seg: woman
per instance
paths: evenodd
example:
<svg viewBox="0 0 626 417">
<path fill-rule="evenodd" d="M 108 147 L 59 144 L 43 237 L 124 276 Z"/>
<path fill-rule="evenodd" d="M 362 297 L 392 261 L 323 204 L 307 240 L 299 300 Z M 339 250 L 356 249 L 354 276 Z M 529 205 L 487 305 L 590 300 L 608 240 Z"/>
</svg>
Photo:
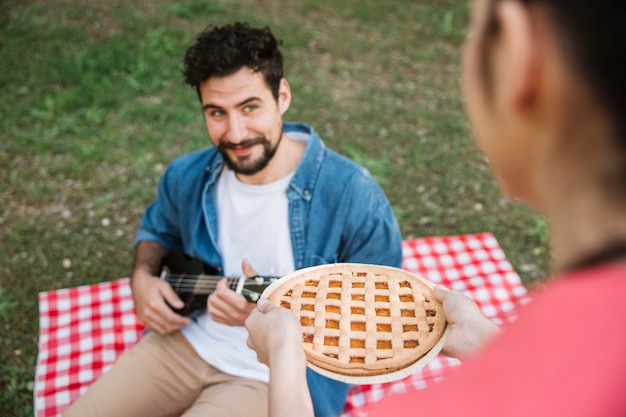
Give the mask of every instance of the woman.
<svg viewBox="0 0 626 417">
<path fill-rule="evenodd" d="M 534 293 L 532 302 L 519 310 L 519 319 L 498 334 L 461 294 L 437 290 L 454 329 L 446 343 L 446 353 L 466 360 L 462 368 L 428 390 L 386 397 L 369 411 L 371 416 L 403 415 L 472 416 L 626 416 L 626 397 L 621 393 L 626 382 L 626 333 L 621 329 L 626 318 L 626 175 L 626 80 L 626 4 L 620 1 L 602 0 L 473 0 L 471 26 L 463 55 L 463 88 L 467 113 L 482 151 L 488 158 L 504 192 L 543 213 L 549 220 L 556 274 L 542 290 Z M 286 337 L 297 339 L 297 325 L 293 335 L 273 333 L 262 324 L 272 315 L 290 323 L 292 317 L 263 302 L 247 323 L 250 333 L 249 343 L 263 359 L 272 363 L 272 378 L 289 380 L 292 392 L 295 386 L 305 391 L 287 372 L 274 367 L 273 362 L 291 357 L 303 363 L 299 345 Z M 279 405 L 292 399 L 286 396 L 270 399 Z M 271 345 L 281 345 L 280 358 Z"/>
</svg>

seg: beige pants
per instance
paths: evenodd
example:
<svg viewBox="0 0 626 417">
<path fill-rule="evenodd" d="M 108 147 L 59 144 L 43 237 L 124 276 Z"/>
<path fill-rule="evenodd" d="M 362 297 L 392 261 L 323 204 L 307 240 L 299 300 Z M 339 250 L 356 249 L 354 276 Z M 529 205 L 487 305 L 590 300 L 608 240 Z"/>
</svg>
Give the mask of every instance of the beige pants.
<svg viewBox="0 0 626 417">
<path fill-rule="evenodd" d="M 222 373 L 202 360 L 179 331 L 165 336 L 150 332 L 135 346 L 120 356 L 114 366 L 91 386 L 86 393 L 67 409 L 63 417 L 167 417 L 182 416 L 189 417 L 200 416 L 205 417 L 268 416 L 268 386 L 263 382 L 235 377 Z"/>
</svg>

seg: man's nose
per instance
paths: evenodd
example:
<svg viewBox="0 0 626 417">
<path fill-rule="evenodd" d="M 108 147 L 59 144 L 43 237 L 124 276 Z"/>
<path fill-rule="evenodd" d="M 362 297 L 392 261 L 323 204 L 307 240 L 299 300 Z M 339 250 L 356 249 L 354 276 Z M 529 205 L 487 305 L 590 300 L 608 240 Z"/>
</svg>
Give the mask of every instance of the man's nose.
<svg viewBox="0 0 626 417">
<path fill-rule="evenodd" d="M 229 142 L 234 143 L 238 143 L 245 139 L 247 134 L 247 130 L 244 119 L 237 114 L 229 115 L 228 123 L 228 127 L 227 138 Z"/>
</svg>

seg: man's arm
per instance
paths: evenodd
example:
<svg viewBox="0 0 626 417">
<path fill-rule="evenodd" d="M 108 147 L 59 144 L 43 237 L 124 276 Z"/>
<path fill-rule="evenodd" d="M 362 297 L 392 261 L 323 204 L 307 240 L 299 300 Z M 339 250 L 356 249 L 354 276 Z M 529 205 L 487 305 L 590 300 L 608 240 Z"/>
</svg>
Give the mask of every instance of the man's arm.
<svg viewBox="0 0 626 417">
<path fill-rule="evenodd" d="M 136 247 L 135 252 L 135 258 L 131 280 L 131 286 L 136 312 L 141 323 L 148 328 L 160 334 L 166 334 L 188 325 L 191 320 L 176 313 L 169 307 L 181 308 L 185 305 L 168 283 L 159 278 L 162 261 L 167 252 L 166 248 L 156 242 L 148 241 L 140 241 Z"/>
</svg>

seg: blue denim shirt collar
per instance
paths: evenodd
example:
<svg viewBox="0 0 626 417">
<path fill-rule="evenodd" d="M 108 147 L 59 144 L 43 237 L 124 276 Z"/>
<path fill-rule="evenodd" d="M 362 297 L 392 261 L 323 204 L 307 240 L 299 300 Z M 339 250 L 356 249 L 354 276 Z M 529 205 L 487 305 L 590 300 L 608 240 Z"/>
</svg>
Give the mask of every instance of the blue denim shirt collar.
<svg viewBox="0 0 626 417">
<path fill-rule="evenodd" d="M 302 160 L 297 169 L 290 183 L 290 188 L 300 195 L 306 201 L 310 201 L 312 195 L 316 185 L 324 155 L 325 146 L 323 142 L 311 126 L 301 123 L 285 123 L 284 130 L 287 135 L 291 133 L 303 133 L 309 136 L 309 137 Z"/>
<path fill-rule="evenodd" d="M 288 137 L 290 133 L 300 136 L 304 135 L 308 136 L 306 147 L 302 160 L 297 169 L 291 181 L 289 186 L 306 201 L 310 201 L 311 196 L 315 187 L 323 159 L 325 146 L 322 140 L 311 126 L 300 122 L 285 122 L 283 125 L 284 132 Z M 207 183 L 207 187 L 213 187 L 221 174 L 224 164 L 222 156 L 215 147 L 215 151 L 209 160 L 206 169 L 208 173 Z"/>
</svg>

